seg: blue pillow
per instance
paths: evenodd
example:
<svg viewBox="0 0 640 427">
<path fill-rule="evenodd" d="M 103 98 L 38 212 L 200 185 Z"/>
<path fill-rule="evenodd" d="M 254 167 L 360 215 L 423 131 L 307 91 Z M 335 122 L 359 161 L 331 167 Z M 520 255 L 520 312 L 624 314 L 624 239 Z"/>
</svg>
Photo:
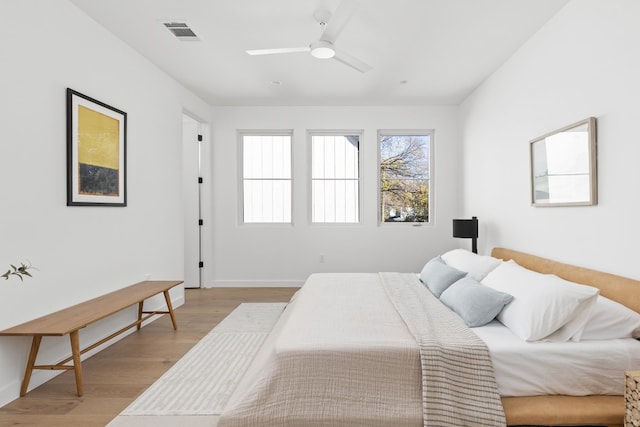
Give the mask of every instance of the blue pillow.
<svg viewBox="0 0 640 427">
<path fill-rule="evenodd" d="M 513 298 L 513 296 L 503 292 L 498 291 L 482 284 L 471 278 L 464 278 L 450 285 L 441 295 L 440 300 L 462 318 L 468 327 L 475 327 L 485 325 L 494 319 L 500 312 Z"/>
<path fill-rule="evenodd" d="M 429 289 L 438 299 L 442 293 L 452 284 L 467 275 L 467 273 L 449 266 L 438 256 L 427 263 L 422 270 L 420 274 L 420 279 Z"/>
</svg>

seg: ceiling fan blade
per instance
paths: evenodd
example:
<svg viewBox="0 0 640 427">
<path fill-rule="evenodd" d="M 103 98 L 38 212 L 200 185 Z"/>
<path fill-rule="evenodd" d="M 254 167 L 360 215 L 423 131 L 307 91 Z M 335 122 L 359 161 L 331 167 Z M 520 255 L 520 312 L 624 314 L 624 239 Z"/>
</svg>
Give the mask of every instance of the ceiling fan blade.
<svg viewBox="0 0 640 427">
<path fill-rule="evenodd" d="M 253 56 L 258 55 L 282 54 L 289 53 L 306 52 L 310 52 L 310 47 L 306 47 L 286 48 L 260 49 L 254 50 L 246 50 L 246 53 Z"/>
<path fill-rule="evenodd" d="M 358 7 L 358 3 L 353 0 L 343 0 L 333 14 L 326 26 L 325 29 L 320 38 L 322 40 L 334 43 L 337 38 L 353 15 Z"/>
<path fill-rule="evenodd" d="M 360 72 L 365 73 L 373 68 L 371 66 L 343 51 L 334 48 L 336 55 L 332 58 Z"/>
</svg>

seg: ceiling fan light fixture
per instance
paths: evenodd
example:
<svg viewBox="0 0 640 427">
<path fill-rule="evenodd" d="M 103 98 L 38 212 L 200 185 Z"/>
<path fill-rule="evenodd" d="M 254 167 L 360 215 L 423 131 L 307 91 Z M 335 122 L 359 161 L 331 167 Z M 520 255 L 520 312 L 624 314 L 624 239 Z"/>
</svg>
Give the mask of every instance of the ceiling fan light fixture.
<svg viewBox="0 0 640 427">
<path fill-rule="evenodd" d="M 331 58 L 335 56 L 335 51 L 332 43 L 322 40 L 318 40 L 320 41 L 315 42 L 310 45 L 310 54 L 316 58 L 323 59 L 327 59 Z"/>
</svg>

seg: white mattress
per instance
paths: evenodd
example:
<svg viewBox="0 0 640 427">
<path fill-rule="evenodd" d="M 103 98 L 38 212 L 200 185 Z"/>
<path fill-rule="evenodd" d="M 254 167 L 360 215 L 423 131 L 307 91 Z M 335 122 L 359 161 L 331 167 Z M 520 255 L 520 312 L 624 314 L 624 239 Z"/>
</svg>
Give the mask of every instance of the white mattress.
<svg viewBox="0 0 640 427">
<path fill-rule="evenodd" d="M 520 339 L 495 319 L 487 325 L 472 329 L 488 346 L 494 367 L 497 386 L 501 396 L 524 396 L 553 394 L 582 395 L 599 394 L 624 395 L 624 370 L 636 370 L 640 368 L 640 341 L 633 339 L 622 339 L 602 341 L 558 342 L 526 342 Z"/>
</svg>

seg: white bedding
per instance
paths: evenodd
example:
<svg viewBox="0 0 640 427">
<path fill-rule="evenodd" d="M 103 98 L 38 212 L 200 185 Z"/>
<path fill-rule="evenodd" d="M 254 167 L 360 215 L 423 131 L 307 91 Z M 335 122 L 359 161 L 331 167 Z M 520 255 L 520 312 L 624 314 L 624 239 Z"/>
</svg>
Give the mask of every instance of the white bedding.
<svg viewBox="0 0 640 427">
<path fill-rule="evenodd" d="M 574 395 L 578 396 L 595 394 L 624 395 L 624 371 L 636 369 L 640 366 L 640 342 L 632 338 L 602 341 L 558 342 L 525 342 L 496 320 L 484 326 L 472 329 L 488 345 L 494 367 L 497 385 L 501 396 L 524 396 L 558 394 Z"/>
<path fill-rule="evenodd" d="M 284 427 L 318 427 L 322 426 L 379 427 L 388 426 L 419 427 L 423 425 L 420 358 L 418 345 L 389 301 L 378 281 L 378 274 L 327 274 L 311 276 L 289 305 L 228 402 L 219 422 L 218 427 L 273 426 Z"/>
<path fill-rule="evenodd" d="M 377 274 L 313 274 L 288 307 L 231 398 L 221 417 L 219 426 L 230 427 L 264 425 L 317 427 L 329 424 L 349 426 L 423 426 L 420 355 L 418 345 L 380 286 Z M 472 329 L 489 347 L 499 393 L 503 396 L 525 396 L 555 394 L 585 395 L 592 394 L 623 395 L 624 371 L 640 366 L 640 343 L 632 339 L 603 341 L 557 342 L 524 342 L 495 320 L 492 324 Z"/>
</svg>

